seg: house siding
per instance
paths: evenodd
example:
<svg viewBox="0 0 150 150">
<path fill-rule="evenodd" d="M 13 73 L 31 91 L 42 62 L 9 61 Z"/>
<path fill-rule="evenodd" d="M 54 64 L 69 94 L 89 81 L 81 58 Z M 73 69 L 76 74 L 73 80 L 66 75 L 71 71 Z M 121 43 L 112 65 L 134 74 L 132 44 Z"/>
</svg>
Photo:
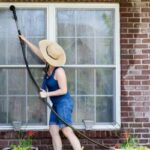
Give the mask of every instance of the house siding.
<svg viewBox="0 0 150 150">
<path fill-rule="evenodd" d="M 100 143 L 102 143 L 107 146 L 111 146 L 122 141 L 123 139 L 122 134 L 126 129 L 132 134 L 138 138 L 141 145 L 146 145 L 150 147 L 150 0 L 120 0 L 120 21 L 121 26 L 120 30 L 121 36 L 121 61 L 120 59 L 121 67 L 121 129 L 117 131 L 81 131 L 86 134 L 86 135 Z M 48 131 L 38 131 L 34 137 L 33 144 L 39 147 L 39 150 L 52 150 L 51 138 Z M 12 131 L 0 131 L 0 150 L 4 147 L 13 143 L 17 143 L 17 136 L 16 132 Z M 52 1 L 44 0 L 39 0 L 35 1 L 31 0 L 20 1 L 17 2 L 99 2 L 103 2 L 108 3 L 114 2 L 118 3 L 118 0 L 70 0 L 50 0 Z M 101 148 L 95 145 L 83 138 L 79 135 L 76 135 L 80 138 L 81 144 L 85 146 L 85 150 L 100 150 Z M 72 149 L 67 139 L 61 134 L 63 139 L 63 150 L 70 150 Z M 16 2 L 18 1 L 10 0 L 11 1 L 1 0 L 1 2 Z"/>
</svg>

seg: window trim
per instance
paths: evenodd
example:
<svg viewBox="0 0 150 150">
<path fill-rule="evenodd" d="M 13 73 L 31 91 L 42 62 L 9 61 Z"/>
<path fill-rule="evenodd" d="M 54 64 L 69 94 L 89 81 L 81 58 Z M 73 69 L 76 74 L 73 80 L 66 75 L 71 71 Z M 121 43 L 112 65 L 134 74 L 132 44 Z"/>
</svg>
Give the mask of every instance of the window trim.
<svg viewBox="0 0 150 150">
<path fill-rule="evenodd" d="M 30 8 L 34 9 L 39 8 L 45 8 L 47 11 L 47 39 L 49 40 L 56 41 L 56 9 L 59 8 L 87 8 L 91 9 L 94 8 L 99 9 L 97 8 L 111 9 L 111 8 L 115 10 L 115 15 L 114 13 L 115 19 L 115 23 L 114 42 L 114 49 L 118 51 L 115 51 L 115 65 L 70 65 L 66 65 L 63 67 L 70 68 L 91 68 L 89 67 L 96 68 L 115 68 L 116 78 L 115 77 L 116 82 L 115 87 L 116 85 L 116 92 L 115 90 L 116 100 L 115 106 L 116 122 L 113 123 L 115 124 L 98 124 L 93 126 L 92 130 L 116 130 L 120 129 L 121 121 L 120 99 L 120 25 L 119 4 L 113 3 L 68 3 L 31 3 L 10 3 L 6 2 L 8 3 L 1 3 L 0 9 L 1 8 L 9 8 L 10 5 L 15 5 L 16 7 L 23 8 Z M 48 129 L 48 125 L 38 126 L 39 125 L 31 126 L 29 124 L 28 128 L 27 126 L 22 126 L 21 130 L 46 130 Z M 0 68 L 25 68 L 25 65 L 0 65 Z M 0 126 L 0 130 L 12 130 L 12 126 Z M 43 65 L 28 65 L 32 68 L 42 68 L 45 66 Z M 84 125 L 73 125 L 75 128 L 80 129 L 84 129 Z M 49 115 L 50 110 L 48 108 L 48 113 Z M 47 120 L 48 120 L 49 116 L 48 114 Z"/>
</svg>

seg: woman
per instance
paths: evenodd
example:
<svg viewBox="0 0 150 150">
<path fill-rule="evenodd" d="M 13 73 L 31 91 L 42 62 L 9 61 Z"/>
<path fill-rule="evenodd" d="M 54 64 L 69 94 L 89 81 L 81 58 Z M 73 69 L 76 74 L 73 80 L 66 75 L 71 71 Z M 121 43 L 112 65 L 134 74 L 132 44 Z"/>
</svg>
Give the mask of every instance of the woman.
<svg viewBox="0 0 150 150">
<path fill-rule="evenodd" d="M 45 74 L 42 86 L 42 92 L 40 92 L 40 96 L 43 98 L 51 97 L 50 98 L 53 104 L 53 109 L 58 113 L 61 118 L 65 120 L 68 124 L 72 123 L 71 117 L 73 106 L 73 101 L 68 91 L 67 90 L 67 81 L 64 69 L 61 66 L 65 64 L 66 58 L 65 53 L 61 46 L 54 42 L 51 42 L 47 40 L 43 40 L 39 42 L 39 48 L 29 41 L 22 35 L 20 36 L 19 36 L 30 48 L 42 61 L 48 65 L 48 69 L 46 74 Z M 62 142 L 59 134 L 59 130 L 62 130 L 63 134 L 67 137 L 71 144 L 74 150 L 80 150 L 81 148 L 80 142 L 74 133 L 72 129 L 59 120 L 53 112 L 51 112 L 49 123 L 49 130 L 52 137 L 52 142 L 54 150 L 62 150 Z M 48 88 L 48 93 L 47 91 Z"/>
</svg>

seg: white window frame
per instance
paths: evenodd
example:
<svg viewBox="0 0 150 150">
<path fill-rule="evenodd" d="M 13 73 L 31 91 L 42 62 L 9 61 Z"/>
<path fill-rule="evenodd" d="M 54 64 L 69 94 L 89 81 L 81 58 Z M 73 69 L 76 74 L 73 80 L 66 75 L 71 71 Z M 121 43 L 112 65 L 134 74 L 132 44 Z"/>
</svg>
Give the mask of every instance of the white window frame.
<svg viewBox="0 0 150 150">
<path fill-rule="evenodd" d="M 115 60 L 115 64 L 117 65 L 66 65 L 63 67 L 70 68 L 83 68 L 81 67 L 88 68 L 115 68 L 116 77 L 115 82 L 116 80 L 116 89 L 115 93 L 116 97 L 115 110 L 116 120 L 117 121 L 112 124 L 98 124 L 93 126 L 92 130 L 116 130 L 120 129 L 121 121 L 120 99 L 120 50 L 120 27 L 119 4 L 113 3 L 1 3 L 0 8 L 7 8 L 9 12 L 9 6 L 11 5 L 15 5 L 17 9 L 18 8 L 30 8 L 34 9 L 39 8 L 43 8 L 47 9 L 47 39 L 51 40 L 52 41 L 56 41 L 56 11 L 54 11 L 58 8 L 107 8 L 116 10 L 115 11 L 114 17 L 115 15 L 115 25 L 114 40 Z M 46 130 L 48 129 L 48 125 L 38 126 L 32 126 L 28 125 L 30 126 L 22 126 L 21 130 Z M 18 65 L 0 65 L 0 68 L 18 68 Z M 0 126 L 0 130 L 12 130 L 12 126 Z M 43 65 L 29 65 L 29 67 L 34 68 L 42 68 L 45 66 Z M 84 125 L 73 125 L 75 128 L 80 129 L 85 129 Z M 49 114 L 50 110 L 48 109 L 47 121 L 48 123 Z M 25 65 L 19 65 L 19 68 L 25 68 Z"/>
</svg>

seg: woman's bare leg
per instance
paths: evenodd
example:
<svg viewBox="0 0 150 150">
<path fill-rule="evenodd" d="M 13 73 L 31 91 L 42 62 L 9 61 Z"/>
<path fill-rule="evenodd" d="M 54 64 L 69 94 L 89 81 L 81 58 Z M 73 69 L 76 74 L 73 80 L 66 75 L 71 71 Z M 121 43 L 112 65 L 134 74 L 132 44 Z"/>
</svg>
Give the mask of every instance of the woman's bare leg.
<svg viewBox="0 0 150 150">
<path fill-rule="evenodd" d="M 52 137 L 52 142 L 54 150 L 62 150 L 62 143 L 61 138 L 59 132 L 59 126 L 55 125 L 50 125 L 49 128 L 50 133 Z"/>
<path fill-rule="evenodd" d="M 62 131 L 65 136 L 70 142 L 74 150 L 81 150 L 81 145 L 77 137 L 74 133 L 72 129 L 69 127 L 66 127 L 62 128 Z"/>
</svg>

